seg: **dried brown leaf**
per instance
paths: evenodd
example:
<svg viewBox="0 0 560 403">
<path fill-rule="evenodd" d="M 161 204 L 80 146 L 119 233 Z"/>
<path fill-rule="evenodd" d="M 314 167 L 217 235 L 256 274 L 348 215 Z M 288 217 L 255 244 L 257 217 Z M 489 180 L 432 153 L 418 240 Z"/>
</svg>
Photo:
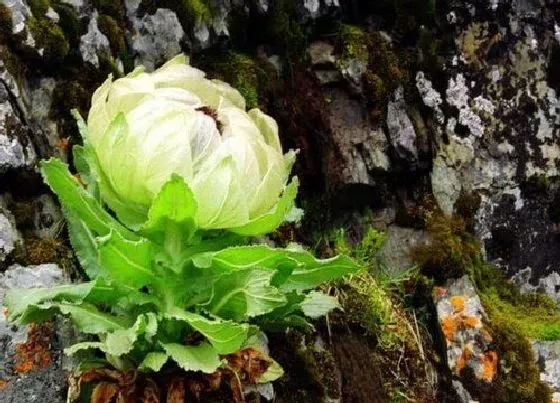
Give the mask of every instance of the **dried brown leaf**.
<svg viewBox="0 0 560 403">
<path fill-rule="evenodd" d="M 114 383 L 104 381 L 99 383 L 94 389 L 91 398 L 91 403 L 111 403 L 117 395 L 119 391 L 118 386 Z"/>
</svg>

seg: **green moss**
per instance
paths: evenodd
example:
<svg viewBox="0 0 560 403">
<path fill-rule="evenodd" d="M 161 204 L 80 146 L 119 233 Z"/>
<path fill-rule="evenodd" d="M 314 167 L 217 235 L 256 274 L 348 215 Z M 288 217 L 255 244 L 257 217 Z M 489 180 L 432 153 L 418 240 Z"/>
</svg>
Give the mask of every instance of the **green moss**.
<svg viewBox="0 0 560 403">
<path fill-rule="evenodd" d="M 341 61 L 343 64 L 352 59 L 356 59 L 367 62 L 369 57 L 368 52 L 368 34 L 361 28 L 353 25 L 341 24 L 338 40 L 339 50 L 341 53 Z"/>
<path fill-rule="evenodd" d="M 499 371 L 497 378 L 490 385 L 481 383 L 475 380 L 473 376 L 468 374 L 463 374 L 463 382 L 475 399 L 498 403 L 542 403 L 551 401 L 551 391 L 540 379 L 540 372 L 535 362 L 532 348 L 523 331 L 507 318 L 489 312 L 489 319 L 486 326 L 493 338 L 493 345 L 500 358 Z"/>
<path fill-rule="evenodd" d="M 290 64 L 297 64 L 304 61 L 308 42 L 304 26 L 299 19 L 297 9 L 297 2 L 293 0 L 277 0 L 271 3 L 268 12 L 268 19 L 266 24 L 267 30 L 266 29 L 267 42 L 272 43 L 276 46 L 279 53 L 287 59 Z"/>
<path fill-rule="evenodd" d="M 4 4 L 0 2 L 0 39 L 8 37 L 12 32 L 13 23 L 12 20 L 12 14 L 10 9 Z"/>
<path fill-rule="evenodd" d="M 91 0 L 91 4 L 98 10 L 100 14 L 104 14 L 110 16 L 115 20 L 121 25 L 124 26 L 126 20 L 126 16 L 124 6 L 124 2 L 120 1 L 110 0 Z"/>
<path fill-rule="evenodd" d="M 33 15 L 37 18 L 43 18 L 48 10 L 50 6 L 50 0 L 29 0 L 28 3 L 29 6 Z"/>
<path fill-rule="evenodd" d="M 60 3 L 56 3 L 51 6 L 59 15 L 60 19 L 58 24 L 68 39 L 75 42 L 79 41 L 79 39 L 82 33 L 82 29 L 79 16 L 75 10 L 71 5 L 67 4 Z"/>
<path fill-rule="evenodd" d="M 43 59 L 53 63 L 61 62 L 67 54 L 69 50 L 69 44 L 59 26 L 53 22 L 46 19 L 40 19 L 30 16 L 27 20 L 27 25 L 32 35 L 36 42 L 37 49 L 43 49 Z"/>
<path fill-rule="evenodd" d="M 209 6 L 206 1 L 200 0 L 185 0 L 188 11 L 194 21 L 194 22 L 201 21 L 210 22 L 212 17 L 211 11 Z"/>
<path fill-rule="evenodd" d="M 227 82 L 239 91 L 244 98 L 248 109 L 259 107 L 265 110 L 266 93 L 277 79 L 272 71 L 260 60 L 258 60 L 246 54 L 230 51 L 223 53 L 208 53 L 201 55 L 192 62 L 196 65 L 209 73 L 211 77 Z"/>
<path fill-rule="evenodd" d="M 450 218 L 441 213 L 436 212 L 428 219 L 427 228 L 431 241 L 430 243 L 420 245 L 412 249 L 411 256 L 420 267 L 423 273 L 429 277 L 433 278 L 439 283 L 444 283 L 446 279 L 459 277 L 470 272 L 471 268 L 481 261 L 480 250 L 480 243 L 472 234 L 467 231 L 467 225 L 464 219 L 457 217 Z"/>
<path fill-rule="evenodd" d="M 111 50 L 116 57 L 126 51 L 126 47 L 125 43 L 124 34 L 122 30 L 119 26 L 117 22 L 111 17 L 104 14 L 99 14 L 97 22 L 98 22 L 98 26 L 101 32 L 106 35 L 109 41 Z"/>
</svg>

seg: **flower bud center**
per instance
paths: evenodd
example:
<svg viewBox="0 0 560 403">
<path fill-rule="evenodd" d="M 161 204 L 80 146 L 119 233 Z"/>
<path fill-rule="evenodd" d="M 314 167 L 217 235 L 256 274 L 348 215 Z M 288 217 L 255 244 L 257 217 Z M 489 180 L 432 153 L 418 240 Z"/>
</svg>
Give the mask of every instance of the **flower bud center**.
<svg viewBox="0 0 560 403">
<path fill-rule="evenodd" d="M 222 123 L 219 121 L 218 116 L 218 111 L 208 106 L 203 106 L 195 109 L 195 110 L 204 113 L 205 115 L 211 117 L 215 122 L 218 130 L 222 135 Z"/>
</svg>

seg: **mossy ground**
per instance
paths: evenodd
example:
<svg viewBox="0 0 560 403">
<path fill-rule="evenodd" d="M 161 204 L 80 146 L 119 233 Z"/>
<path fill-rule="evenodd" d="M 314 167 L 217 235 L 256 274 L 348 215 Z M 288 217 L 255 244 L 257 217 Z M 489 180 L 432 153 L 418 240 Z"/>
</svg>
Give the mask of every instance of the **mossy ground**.
<svg viewBox="0 0 560 403">
<path fill-rule="evenodd" d="M 540 381 L 539 371 L 534 361 L 530 340 L 560 340 L 560 311 L 554 301 L 545 295 L 535 294 L 522 294 L 517 285 L 507 279 L 501 269 L 485 262 L 480 251 L 480 242 L 470 233 L 469 219 L 479 201 L 478 197 L 465 195 L 457 206 L 463 216 L 448 217 L 436 212 L 428 221 L 427 229 L 432 238 L 432 242 L 414 249 L 412 254 L 424 274 L 440 283 L 466 274 L 470 275 L 487 315 L 486 326 L 493 338 L 493 342 L 500 360 L 498 377 L 490 384 L 478 382 L 468 371 L 462 373 L 462 378 L 473 397 L 491 402 L 544 402 L 549 401 L 550 392 L 547 386 Z"/>
</svg>

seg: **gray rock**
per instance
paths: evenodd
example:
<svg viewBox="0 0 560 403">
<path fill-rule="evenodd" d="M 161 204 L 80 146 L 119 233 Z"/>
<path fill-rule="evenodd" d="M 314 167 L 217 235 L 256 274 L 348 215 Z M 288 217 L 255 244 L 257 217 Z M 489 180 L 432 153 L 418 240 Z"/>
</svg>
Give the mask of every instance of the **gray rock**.
<svg viewBox="0 0 560 403">
<path fill-rule="evenodd" d="M 537 341 L 532 343 L 535 359 L 535 361 L 541 370 L 540 377 L 541 381 L 545 382 L 553 390 L 553 401 L 558 401 L 560 398 L 560 341 Z"/>
<path fill-rule="evenodd" d="M 20 234 L 16 227 L 15 219 L 5 205 L 2 199 L 0 197 L 0 263 L 14 250 L 17 244 L 23 242 Z"/>
<path fill-rule="evenodd" d="M 461 278 L 448 280 L 445 287 L 435 287 L 433 293 L 439 322 L 446 342 L 447 352 L 447 364 L 452 372 L 459 377 L 462 369 L 466 367 L 471 368 L 476 378 L 490 383 L 496 374 L 498 366 L 498 357 L 496 352 L 491 349 L 492 338 L 485 328 L 483 321 L 485 317 L 485 312 L 478 295 L 468 276 L 466 275 Z"/>
<path fill-rule="evenodd" d="M 370 173 L 377 171 L 387 171 L 391 163 L 386 153 L 388 148 L 386 136 L 380 129 L 373 127 L 368 118 L 367 112 L 360 102 L 352 98 L 346 92 L 337 89 L 329 92 L 329 103 L 325 113 L 332 136 L 333 148 L 326 154 L 333 154 L 333 161 L 337 161 L 337 164 L 330 167 L 327 177 L 333 186 L 339 185 L 358 184 L 371 185 L 375 183 Z M 329 160 L 329 155 L 325 158 Z"/>
<path fill-rule="evenodd" d="M 407 114 L 403 88 L 401 87 L 396 90 L 387 106 L 387 124 L 389 136 L 391 143 L 400 157 L 406 160 L 417 160 L 418 154 L 416 143 L 416 133 L 412 122 Z"/>
<path fill-rule="evenodd" d="M 30 402 L 45 403 L 66 402 L 67 376 L 62 367 L 62 357 L 59 332 L 63 332 L 66 326 L 54 326 L 58 329 L 55 333 L 52 327 L 41 328 L 41 339 L 46 340 L 41 353 L 50 358 L 41 365 L 28 371 L 15 371 L 15 365 L 18 360 L 17 345 L 26 342 L 30 327 L 15 327 L 7 324 L 4 315 L 0 315 L 0 355 L 3 364 L 0 368 L 0 378 L 7 382 L 4 388 L 0 388 L 0 401 L 12 403 Z M 6 290 L 13 288 L 26 288 L 54 286 L 65 282 L 63 272 L 57 265 L 51 264 L 24 267 L 17 265 L 11 266 L 0 277 L 0 305 L 2 305 Z"/>
<path fill-rule="evenodd" d="M 327 64 L 334 65 L 336 59 L 334 55 L 334 46 L 327 42 L 323 41 L 316 41 L 311 44 L 309 49 L 309 53 L 311 60 L 312 65 L 323 64 Z"/>
<path fill-rule="evenodd" d="M 110 46 L 108 38 L 100 31 L 97 22 L 98 15 L 97 11 L 93 11 L 90 17 L 87 33 L 80 37 L 80 50 L 83 61 L 93 64 L 95 67 L 99 68 L 99 58 L 98 53 L 103 52 L 110 56 Z"/>
<path fill-rule="evenodd" d="M 414 263 L 410 256 L 411 249 L 428 241 L 428 236 L 424 231 L 411 228 L 406 228 L 395 225 L 392 225 L 387 228 L 385 242 L 379 251 L 378 256 L 385 266 L 388 272 L 391 277 L 397 277 L 414 266 Z"/>
<path fill-rule="evenodd" d="M 0 79 L 0 174 L 9 169 L 27 167 L 32 166 L 35 162 L 36 157 L 34 149 L 28 137 L 29 130 L 22 118 L 19 106 L 13 102 L 14 97 L 17 97 L 17 94 L 12 93 L 8 87 L 7 83 L 4 79 Z M 0 73 L 2 70 L 2 66 L 0 66 Z"/>
<path fill-rule="evenodd" d="M 184 39 L 185 34 L 176 14 L 172 10 L 160 8 L 152 15 L 147 14 L 143 16 L 141 20 L 136 20 L 136 27 L 138 34 L 134 40 L 133 45 L 133 49 L 137 52 L 136 65 L 144 65 L 149 72 L 154 69 L 156 65 L 161 63 L 181 52 L 181 44 Z M 134 6 L 131 2 L 127 2 L 127 6 L 134 8 Z"/>
</svg>

